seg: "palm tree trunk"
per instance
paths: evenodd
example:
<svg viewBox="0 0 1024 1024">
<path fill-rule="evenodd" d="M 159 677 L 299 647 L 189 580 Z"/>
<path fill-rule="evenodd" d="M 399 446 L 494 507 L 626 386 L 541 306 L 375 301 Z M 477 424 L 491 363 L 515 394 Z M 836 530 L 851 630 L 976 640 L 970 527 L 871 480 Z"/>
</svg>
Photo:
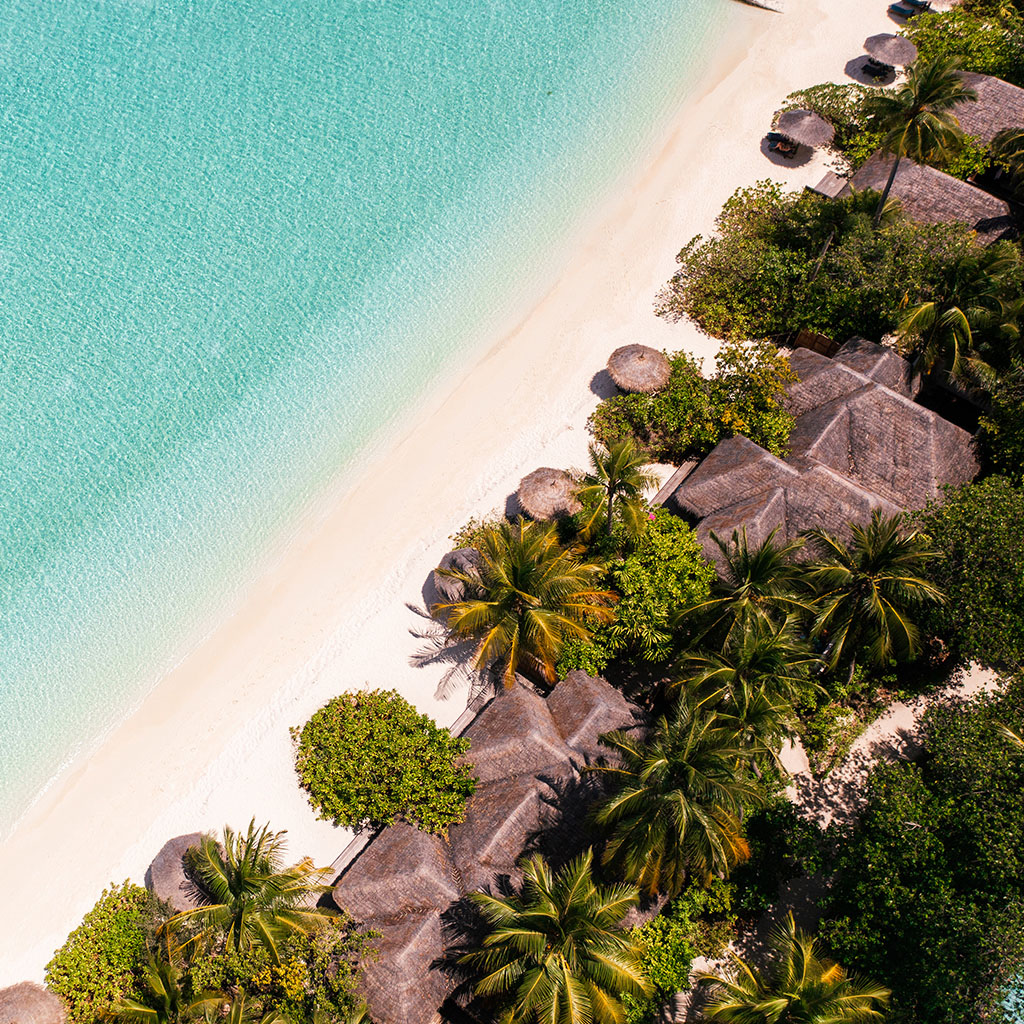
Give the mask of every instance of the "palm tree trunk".
<svg viewBox="0 0 1024 1024">
<path fill-rule="evenodd" d="M 813 283 L 818 275 L 825 256 L 835 237 L 836 233 L 836 229 L 834 227 L 823 245 L 815 264 L 813 271 L 808 283 Z"/>
<path fill-rule="evenodd" d="M 613 513 L 614 491 L 609 489 L 608 497 L 607 518 L 606 528 L 607 536 L 611 538 L 613 530 L 613 521 L 612 519 Z"/>
<path fill-rule="evenodd" d="M 901 154 L 895 152 L 893 163 L 885 186 L 881 194 L 873 219 L 873 228 L 877 230 L 884 207 L 887 201 L 894 181 L 901 158 Z"/>
</svg>

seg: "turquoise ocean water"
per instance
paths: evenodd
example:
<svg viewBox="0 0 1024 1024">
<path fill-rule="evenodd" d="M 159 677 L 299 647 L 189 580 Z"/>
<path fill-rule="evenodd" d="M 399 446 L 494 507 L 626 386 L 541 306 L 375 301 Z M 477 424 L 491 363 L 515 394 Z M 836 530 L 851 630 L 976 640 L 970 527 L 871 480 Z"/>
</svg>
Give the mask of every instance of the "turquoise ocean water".
<svg viewBox="0 0 1024 1024">
<path fill-rule="evenodd" d="M 516 298 L 525 267 L 538 267 L 694 87 L 731 24 L 725 0 L 10 0 L 0 10 L 0 608 L 0 835 L 65 759 L 125 715 L 183 639 L 241 581 L 256 555 L 337 474 Z"/>
</svg>

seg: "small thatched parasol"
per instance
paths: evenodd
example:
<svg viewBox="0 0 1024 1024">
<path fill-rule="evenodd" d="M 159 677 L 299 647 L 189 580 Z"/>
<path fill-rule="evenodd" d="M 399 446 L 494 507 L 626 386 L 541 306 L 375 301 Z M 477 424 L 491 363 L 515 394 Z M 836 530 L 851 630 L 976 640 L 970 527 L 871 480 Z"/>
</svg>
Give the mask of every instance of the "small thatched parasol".
<svg viewBox="0 0 1024 1024">
<path fill-rule="evenodd" d="M 777 131 L 797 143 L 813 148 L 827 144 L 833 139 L 835 132 L 833 127 L 819 115 L 809 110 L 802 109 L 784 112 L 778 119 Z"/>
<path fill-rule="evenodd" d="M 465 585 L 462 581 L 443 574 L 437 570 L 452 569 L 475 577 L 482 560 L 480 553 L 476 548 L 467 547 L 454 550 L 444 555 L 433 574 L 434 587 L 440 601 L 446 603 L 455 603 L 463 600 L 465 596 Z"/>
<path fill-rule="evenodd" d="M 520 508 L 532 519 L 542 521 L 573 514 L 581 508 L 574 495 L 578 485 L 570 474 L 564 471 L 545 467 L 533 471 L 521 480 L 517 494 L 517 498 Z"/>
<path fill-rule="evenodd" d="M 56 995 L 37 984 L 30 982 L 24 982 L 0 990 L 0 1024 L 64 1024 L 66 1017 L 64 1005 Z"/>
<path fill-rule="evenodd" d="M 916 46 L 907 38 L 889 33 L 880 33 L 867 38 L 864 43 L 865 52 L 882 63 L 895 67 L 909 66 L 917 57 L 918 53 Z"/>
<path fill-rule="evenodd" d="M 201 893 L 189 876 L 185 861 L 185 855 L 191 849 L 197 847 L 203 835 L 197 832 L 173 838 L 164 845 L 152 863 L 146 875 L 147 886 L 161 900 L 169 904 L 176 913 L 195 908 L 201 905 Z"/>
<path fill-rule="evenodd" d="M 638 344 L 630 344 L 616 349 L 609 358 L 607 366 L 609 374 L 621 391 L 652 394 L 661 390 L 668 384 L 671 373 L 670 363 L 664 354 L 652 348 Z"/>
</svg>

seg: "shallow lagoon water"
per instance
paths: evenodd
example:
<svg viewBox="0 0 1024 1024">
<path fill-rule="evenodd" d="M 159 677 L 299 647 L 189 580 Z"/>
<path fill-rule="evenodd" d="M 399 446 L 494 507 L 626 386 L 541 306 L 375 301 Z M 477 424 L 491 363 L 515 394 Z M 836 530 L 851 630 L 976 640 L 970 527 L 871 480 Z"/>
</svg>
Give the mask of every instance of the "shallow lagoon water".
<svg viewBox="0 0 1024 1024">
<path fill-rule="evenodd" d="M 482 0 L 277 0 L 11 0 L 0 13 L 0 48 L 6 73 L 0 86 L 0 202 L 0 722 L 0 835 L 61 765 L 124 716 L 283 528 L 454 360 L 520 299 L 525 265 L 538 269 L 698 82 L 729 25 L 727 0 Z"/>
</svg>

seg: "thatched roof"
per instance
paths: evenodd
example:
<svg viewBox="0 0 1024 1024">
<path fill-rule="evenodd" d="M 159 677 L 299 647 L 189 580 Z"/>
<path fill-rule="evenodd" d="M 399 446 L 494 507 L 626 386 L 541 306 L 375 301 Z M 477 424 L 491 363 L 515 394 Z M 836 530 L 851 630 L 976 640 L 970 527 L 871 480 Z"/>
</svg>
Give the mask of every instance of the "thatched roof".
<svg viewBox="0 0 1024 1024">
<path fill-rule="evenodd" d="M 911 218 L 923 223 L 964 223 L 976 231 L 980 242 L 989 244 L 1003 236 L 1013 226 L 1008 204 L 969 184 L 933 168 L 905 159 L 899 163 L 891 194 L 900 199 L 904 213 Z M 849 194 L 851 186 L 858 191 L 869 189 L 879 192 L 883 190 L 891 169 L 892 158 L 880 152 L 873 155 L 854 175 L 841 195 Z"/>
<path fill-rule="evenodd" d="M 471 743 L 468 759 L 472 762 L 474 775 L 485 783 L 538 772 L 554 764 L 569 764 L 571 753 L 556 727 L 546 701 L 519 682 L 514 687 L 495 698 L 477 717 L 463 734 Z"/>
<path fill-rule="evenodd" d="M 810 110 L 800 109 L 783 112 L 779 117 L 777 123 L 777 131 L 797 143 L 813 148 L 825 145 L 832 141 L 835 131 L 832 125 L 819 115 Z"/>
<path fill-rule="evenodd" d="M 466 820 L 450 829 L 449 838 L 452 855 L 464 887 L 467 891 L 493 884 L 498 876 L 507 875 L 516 883 L 521 879 L 516 867 L 529 837 L 553 820 L 555 815 L 551 785 L 546 780 L 569 779 L 574 774 L 570 764 L 548 768 L 540 776 L 526 775 L 480 786 L 469 803 Z"/>
<path fill-rule="evenodd" d="M 668 384 L 671 374 L 671 366 L 666 356 L 661 352 L 650 347 L 638 344 L 630 344 L 616 349 L 609 358 L 607 368 L 610 376 L 620 390 L 627 392 L 652 394 L 661 390 Z"/>
<path fill-rule="evenodd" d="M 946 483 L 959 484 L 971 480 L 978 470 L 970 434 L 890 389 L 870 384 L 853 393 L 833 400 L 799 417 L 790 439 L 792 454 L 826 465 L 901 508 L 919 508 L 940 495 L 940 488 Z"/>
<path fill-rule="evenodd" d="M 832 359 L 805 349 L 793 351 L 790 362 L 800 379 L 789 387 L 787 401 L 797 420 L 790 439 L 791 455 L 780 460 L 742 436 L 722 441 L 678 488 L 672 502 L 679 508 L 701 519 L 697 532 L 707 555 L 720 564 L 721 554 L 710 534 L 727 540 L 733 531 L 746 528 L 749 543 L 758 544 L 778 527 L 780 539 L 794 539 L 807 529 L 820 527 L 843 536 L 851 523 L 865 523 L 876 508 L 890 515 L 940 497 L 942 485 L 968 482 L 979 471 L 970 435 L 899 392 L 877 382 L 874 377 L 891 380 L 909 390 L 905 361 L 890 351 L 861 339 L 853 339 Z"/>
<path fill-rule="evenodd" d="M 910 363 L 894 350 L 859 337 L 854 337 L 844 343 L 834 357 L 834 362 L 850 367 L 871 380 L 909 398 L 915 397 L 920 385 L 920 377 L 914 375 Z"/>
<path fill-rule="evenodd" d="M 917 56 L 917 47 L 907 38 L 889 33 L 881 33 L 867 38 L 864 43 L 865 52 L 883 63 L 898 67 L 906 66 L 914 62 Z"/>
<path fill-rule="evenodd" d="M 961 76 L 965 83 L 977 93 L 977 100 L 959 103 L 954 110 L 963 131 L 987 144 L 1003 129 L 1024 127 L 1024 89 L 994 77 L 981 74 L 963 72 Z"/>
<path fill-rule="evenodd" d="M 0 990 L 0 1024 L 65 1024 L 66 1012 L 62 1001 L 54 994 L 36 983 L 24 982 Z"/>
<path fill-rule="evenodd" d="M 524 513 L 534 520 L 543 521 L 573 514 L 579 510 L 580 505 L 575 496 L 578 484 L 568 472 L 547 467 L 542 467 L 532 472 L 521 480 L 517 493 L 518 504 Z"/>
<path fill-rule="evenodd" d="M 161 900 L 169 904 L 175 912 L 182 912 L 202 905 L 202 893 L 188 876 L 184 859 L 188 850 L 198 846 L 203 834 L 195 832 L 170 839 L 161 849 L 147 871 L 145 880 L 148 888 Z"/>
<path fill-rule="evenodd" d="M 394 922 L 372 922 L 372 926 L 381 936 L 373 942 L 380 954 L 379 959 L 365 958 L 360 987 L 373 1020 L 379 1024 L 427 1024 L 436 1018 L 437 1011 L 453 987 L 444 973 L 430 967 L 443 951 L 444 944 L 440 914 L 435 910 L 409 914 Z"/>
<path fill-rule="evenodd" d="M 482 556 L 475 547 L 454 549 L 443 556 L 433 574 L 433 583 L 440 602 L 453 603 L 463 600 L 465 596 L 465 585 L 462 581 L 445 575 L 437 570 L 454 570 L 475 577 L 482 562 Z"/>
<path fill-rule="evenodd" d="M 411 912 L 446 909 L 460 894 L 454 879 L 452 863 L 443 840 L 405 824 L 397 824 L 383 830 L 346 870 L 334 888 L 333 897 L 335 904 L 349 912 L 356 921 L 363 922 L 372 919 L 395 919 Z"/>
<path fill-rule="evenodd" d="M 581 670 L 572 670 L 554 689 L 546 701 L 550 713 L 558 730 L 567 744 L 589 761 L 595 760 L 598 756 L 607 755 L 608 750 L 599 744 L 598 739 L 601 734 L 630 726 L 635 722 L 634 708 L 621 693 L 603 679 L 591 677 Z"/>
</svg>

